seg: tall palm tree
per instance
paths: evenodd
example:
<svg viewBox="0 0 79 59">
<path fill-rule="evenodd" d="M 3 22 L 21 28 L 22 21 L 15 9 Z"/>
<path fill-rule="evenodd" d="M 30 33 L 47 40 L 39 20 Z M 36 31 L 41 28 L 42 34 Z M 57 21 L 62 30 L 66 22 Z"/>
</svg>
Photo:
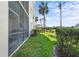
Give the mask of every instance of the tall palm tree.
<svg viewBox="0 0 79 59">
<path fill-rule="evenodd" d="M 60 27 L 62 27 L 62 6 L 60 2 L 59 5 L 60 6 L 58 6 L 60 10 Z"/>
<path fill-rule="evenodd" d="M 58 6 L 60 10 L 60 27 L 62 27 L 62 5 L 66 3 L 65 2 L 63 3 L 60 2 Z"/>
<path fill-rule="evenodd" d="M 44 31 L 45 33 L 45 29 L 46 23 L 45 14 L 48 14 L 48 6 L 47 5 L 48 3 L 41 2 L 41 5 L 39 5 L 39 14 L 41 14 L 44 18 Z"/>
</svg>

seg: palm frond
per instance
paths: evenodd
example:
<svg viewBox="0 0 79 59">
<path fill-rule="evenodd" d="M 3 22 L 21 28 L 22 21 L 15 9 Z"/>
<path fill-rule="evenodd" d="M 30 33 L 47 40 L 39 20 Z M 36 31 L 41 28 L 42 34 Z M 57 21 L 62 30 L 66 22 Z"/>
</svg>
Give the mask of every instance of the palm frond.
<svg viewBox="0 0 79 59">
<path fill-rule="evenodd" d="M 60 10 L 61 8 L 61 4 L 60 2 L 58 6 L 59 8 Z"/>
<path fill-rule="evenodd" d="M 41 5 L 39 5 L 39 13 L 43 15 L 46 14 L 48 14 L 48 5 L 47 7 L 48 3 L 44 3 L 42 0 Z"/>
<path fill-rule="evenodd" d="M 40 6 L 39 4 L 39 8 L 42 8 L 41 4 Z"/>
<path fill-rule="evenodd" d="M 44 1 L 43 2 L 42 0 L 41 5 L 44 5 Z"/>
</svg>

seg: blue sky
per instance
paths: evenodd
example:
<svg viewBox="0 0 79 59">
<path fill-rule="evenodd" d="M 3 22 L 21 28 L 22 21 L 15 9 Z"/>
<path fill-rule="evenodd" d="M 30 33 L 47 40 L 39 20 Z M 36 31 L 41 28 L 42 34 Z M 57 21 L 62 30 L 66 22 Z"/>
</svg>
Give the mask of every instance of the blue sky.
<svg viewBox="0 0 79 59">
<path fill-rule="evenodd" d="M 79 2 L 75 1 L 46 1 L 44 2 L 48 2 L 49 12 L 46 16 L 46 26 L 59 26 L 60 24 L 60 12 L 58 11 L 60 11 L 58 7 L 57 7 L 59 2 L 64 3 L 62 2 L 66 2 L 62 7 L 62 22 L 63 26 L 74 26 L 79 23 Z M 41 3 L 41 1 L 36 1 L 35 4 L 35 16 L 38 16 L 40 20 L 41 17 L 42 19 L 42 15 L 40 15 L 38 11 L 39 7 L 39 6 Z M 40 23 L 40 21 L 37 22 Z"/>
</svg>

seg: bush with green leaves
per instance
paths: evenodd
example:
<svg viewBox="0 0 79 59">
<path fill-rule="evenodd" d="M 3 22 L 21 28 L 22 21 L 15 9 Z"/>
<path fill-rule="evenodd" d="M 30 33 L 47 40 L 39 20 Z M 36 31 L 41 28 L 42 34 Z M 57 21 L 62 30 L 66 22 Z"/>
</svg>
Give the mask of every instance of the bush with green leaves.
<svg viewBox="0 0 79 59">
<path fill-rule="evenodd" d="M 56 28 L 56 32 L 58 41 L 58 45 L 60 46 L 60 50 L 64 57 L 65 56 L 79 56 L 79 28 L 65 27 L 63 28 Z"/>
<path fill-rule="evenodd" d="M 32 32 L 31 36 L 36 36 L 38 32 L 38 30 L 37 29 L 33 29 Z"/>
</svg>

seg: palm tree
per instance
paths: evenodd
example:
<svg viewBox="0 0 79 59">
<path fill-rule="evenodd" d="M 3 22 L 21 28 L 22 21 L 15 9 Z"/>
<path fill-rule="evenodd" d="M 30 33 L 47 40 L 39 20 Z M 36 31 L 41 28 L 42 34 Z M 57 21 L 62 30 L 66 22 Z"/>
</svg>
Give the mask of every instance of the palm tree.
<svg viewBox="0 0 79 59">
<path fill-rule="evenodd" d="M 60 1 L 58 8 L 59 6 L 60 12 L 60 27 L 62 27 L 62 4 L 64 4 L 66 2 L 62 3 Z"/>
<path fill-rule="evenodd" d="M 37 15 L 35 18 L 35 22 L 37 23 L 38 19 Z"/>
<path fill-rule="evenodd" d="M 44 31 L 45 33 L 45 29 L 46 23 L 45 14 L 48 14 L 48 6 L 47 5 L 48 3 L 41 2 L 41 5 L 39 5 L 39 14 L 41 14 L 44 18 Z"/>
<path fill-rule="evenodd" d="M 37 16 L 35 17 L 36 27 L 37 27 L 38 16 L 37 18 Z"/>
</svg>

